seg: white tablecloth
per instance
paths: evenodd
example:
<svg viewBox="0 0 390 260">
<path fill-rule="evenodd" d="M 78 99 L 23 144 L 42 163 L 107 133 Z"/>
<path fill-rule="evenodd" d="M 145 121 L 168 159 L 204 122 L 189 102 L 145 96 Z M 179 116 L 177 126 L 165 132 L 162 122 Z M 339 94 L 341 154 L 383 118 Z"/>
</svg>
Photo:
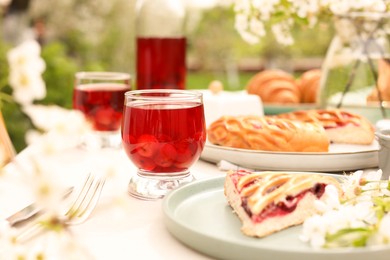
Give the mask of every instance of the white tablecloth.
<svg viewBox="0 0 390 260">
<path fill-rule="evenodd" d="M 136 199 L 127 195 L 127 187 L 130 177 L 136 170 L 127 157 L 123 150 L 106 150 L 93 152 L 72 148 L 55 155 L 48 156 L 44 158 L 46 166 L 51 167 L 53 176 L 66 187 L 79 184 L 87 173 L 91 171 L 100 171 L 108 167 L 112 167 L 112 174 L 107 181 L 97 207 L 90 218 L 83 224 L 71 227 L 71 231 L 76 239 L 89 250 L 94 259 L 207 259 L 209 258 L 187 247 L 170 235 L 163 222 L 163 215 L 161 205 L 163 200 L 151 201 L 145 201 Z M 27 161 L 31 160 L 30 155 L 34 153 L 34 147 L 30 147 L 18 155 L 14 163 L 9 164 L 4 170 L 3 175 L 0 179 L 0 218 L 5 218 L 14 212 L 32 202 L 31 189 L 27 186 L 32 184 L 24 178 L 33 168 Z M 225 174 L 214 165 L 200 160 L 192 168 L 192 172 L 197 179 L 216 176 Z"/>
<path fill-rule="evenodd" d="M 70 227 L 72 236 L 92 255 L 88 259 L 211 259 L 195 251 L 183 244 L 172 236 L 164 225 L 162 207 L 162 200 L 152 201 L 146 201 L 135 199 L 127 194 L 127 188 L 131 175 L 136 173 L 136 169 L 123 150 L 112 150 L 88 151 L 76 148 L 69 148 L 58 153 L 42 156 L 39 145 L 32 145 L 18 155 L 14 161 L 2 169 L 0 180 L 0 219 L 3 219 L 32 202 L 33 198 L 31 186 L 35 184 L 31 180 L 31 173 L 37 170 L 32 162 L 32 157 L 38 157 L 46 171 L 50 171 L 50 176 L 63 186 L 63 188 L 80 185 L 88 173 L 110 172 L 97 207 L 88 220 L 84 224 Z M 213 164 L 200 160 L 190 169 L 197 180 L 210 177 L 223 176 L 226 171 L 221 171 Z M 38 243 L 42 242 L 39 238 L 29 243 Z"/>
</svg>

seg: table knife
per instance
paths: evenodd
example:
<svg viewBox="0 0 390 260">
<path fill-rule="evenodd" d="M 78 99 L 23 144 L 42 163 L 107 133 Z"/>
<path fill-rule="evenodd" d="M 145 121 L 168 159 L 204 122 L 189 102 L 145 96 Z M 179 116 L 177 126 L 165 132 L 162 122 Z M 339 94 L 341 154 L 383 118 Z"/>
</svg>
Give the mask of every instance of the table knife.
<svg viewBox="0 0 390 260">
<path fill-rule="evenodd" d="M 11 215 L 6 218 L 6 221 L 8 221 L 9 225 L 13 227 L 16 227 L 26 222 L 33 219 L 43 213 L 44 209 L 36 204 L 37 203 L 32 203 L 18 211 Z M 68 197 L 72 192 L 73 191 L 73 187 L 66 189 L 63 196 L 64 199 Z"/>
</svg>

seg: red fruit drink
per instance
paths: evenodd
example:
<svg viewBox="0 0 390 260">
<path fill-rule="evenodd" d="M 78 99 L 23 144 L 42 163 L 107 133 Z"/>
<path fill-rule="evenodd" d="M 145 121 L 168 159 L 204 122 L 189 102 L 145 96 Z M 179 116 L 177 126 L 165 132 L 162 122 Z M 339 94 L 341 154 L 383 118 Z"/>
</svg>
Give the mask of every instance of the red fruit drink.
<svg viewBox="0 0 390 260">
<path fill-rule="evenodd" d="M 73 93 L 73 105 L 74 109 L 80 110 L 92 124 L 94 130 L 101 131 L 118 131 L 120 128 L 122 117 L 124 101 L 124 93 L 130 90 L 130 85 L 113 83 L 100 83 L 96 84 L 84 84 L 76 86 Z"/>
<path fill-rule="evenodd" d="M 185 89 L 186 71 L 185 54 L 186 56 L 186 38 L 147 38 L 137 37 L 137 89 Z"/>
<path fill-rule="evenodd" d="M 122 137 L 124 149 L 129 157 L 138 168 L 147 172 L 165 174 L 181 172 L 185 171 L 199 158 L 204 146 L 206 138 L 203 104 L 197 103 L 161 104 L 145 104 L 129 106 L 125 106 L 122 128 Z"/>
</svg>

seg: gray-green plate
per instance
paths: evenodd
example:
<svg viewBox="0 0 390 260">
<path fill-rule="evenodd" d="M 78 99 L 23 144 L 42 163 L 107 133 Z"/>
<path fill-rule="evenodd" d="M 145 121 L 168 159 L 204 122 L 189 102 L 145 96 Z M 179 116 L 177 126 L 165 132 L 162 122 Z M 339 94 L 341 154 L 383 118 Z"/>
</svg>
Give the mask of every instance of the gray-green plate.
<svg viewBox="0 0 390 260">
<path fill-rule="evenodd" d="M 278 114 L 291 112 L 300 110 L 304 110 L 315 109 L 319 107 L 315 104 L 308 103 L 300 104 L 275 104 L 265 103 L 264 106 L 264 114 L 267 115 L 276 115 Z"/>
<path fill-rule="evenodd" d="M 298 260 L 308 259 L 313 260 L 365 260 L 370 259 L 381 260 L 390 259 L 390 246 L 384 246 L 360 248 L 325 249 L 313 249 L 298 239 L 301 231 L 301 226 L 296 226 L 263 238 L 254 238 L 243 235 L 240 230 L 241 224 L 238 218 L 228 205 L 223 193 L 224 176 L 202 180 L 199 180 L 174 190 L 165 197 L 163 203 L 164 220 L 167 228 L 171 234 L 184 244 L 206 255 L 220 259 L 225 259 Z"/>
</svg>

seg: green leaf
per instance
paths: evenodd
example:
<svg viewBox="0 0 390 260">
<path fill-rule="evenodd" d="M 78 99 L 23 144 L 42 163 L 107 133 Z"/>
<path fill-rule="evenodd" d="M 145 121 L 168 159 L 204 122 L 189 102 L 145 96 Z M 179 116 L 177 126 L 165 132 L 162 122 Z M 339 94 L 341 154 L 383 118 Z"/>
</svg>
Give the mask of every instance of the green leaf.
<svg viewBox="0 0 390 260">
<path fill-rule="evenodd" d="M 390 212 L 390 197 L 386 196 L 381 196 L 383 197 L 375 197 L 372 199 L 375 206 L 375 210 L 382 215 L 383 215 L 386 213 Z M 379 219 L 381 219 L 380 217 Z"/>
<path fill-rule="evenodd" d="M 2 101 L 11 102 L 9 103 L 13 102 L 14 102 L 14 101 L 11 95 L 10 95 L 6 93 L 0 92 L 0 100 Z"/>
<path fill-rule="evenodd" d="M 325 239 L 326 241 L 325 247 L 329 248 L 338 247 L 362 247 L 366 245 L 368 238 L 372 232 L 373 229 L 369 227 L 362 227 L 358 228 L 346 228 L 338 230 L 336 233 L 326 235 Z"/>
</svg>

